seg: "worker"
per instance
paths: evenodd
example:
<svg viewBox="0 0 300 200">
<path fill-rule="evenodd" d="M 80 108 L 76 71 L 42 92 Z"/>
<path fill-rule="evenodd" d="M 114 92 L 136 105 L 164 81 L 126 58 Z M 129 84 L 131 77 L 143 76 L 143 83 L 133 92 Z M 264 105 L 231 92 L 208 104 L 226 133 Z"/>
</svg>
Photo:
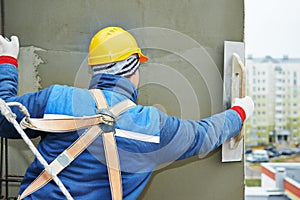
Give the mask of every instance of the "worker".
<svg viewBox="0 0 300 200">
<path fill-rule="evenodd" d="M 231 108 L 223 112 L 201 120 L 188 120 L 166 115 L 155 107 L 138 105 L 127 110 L 117 119 L 116 130 L 116 140 L 120 163 L 122 183 L 122 193 L 123 199 L 130 200 L 137 198 L 149 180 L 154 170 L 173 161 L 180 160 L 193 156 L 210 152 L 218 147 L 227 140 L 233 137 L 239 133 L 244 121 L 252 115 L 254 108 L 254 103 L 250 97 L 237 99 Z M 126 99 L 136 103 L 139 78 L 139 67 L 141 62 L 147 62 L 148 58 L 142 52 L 135 39 L 130 33 L 119 27 L 106 27 L 95 34 L 90 43 L 88 61 L 93 73 L 89 89 L 100 89 L 105 96 L 108 106 L 112 106 Z M 51 116 L 71 116 L 75 117 L 92 116 L 96 114 L 96 102 L 88 89 L 77 88 L 63 85 L 54 85 L 36 92 L 26 94 L 21 96 L 17 96 L 18 84 L 18 64 L 17 60 L 19 49 L 19 42 L 16 36 L 11 37 L 11 42 L 1 36 L 0 41 L 1 50 L 0 55 L 0 97 L 7 102 L 19 102 L 26 106 L 32 118 L 45 118 Z M 69 165 L 60 172 L 58 176 L 66 187 L 74 199 L 112 199 L 108 174 L 105 159 L 105 154 L 101 136 L 99 136 Z M 49 164 L 50 163 L 82 135 L 86 127 L 78 130 L 59 133 L 27 129 L 26 134 L 31 138 L 41 137 L 37 148 Z M 47 184 L 28 195 L 23 199 L 64 199 L 63 194 L 53 181 L 49 181 Z M 44 168 L 36 158 L 28 167 L 20 187 L 20 195 L 40 174 Z M 20 138 L 18 132 L 1 115 L 0 122 L 0 136 L 8 138 Z M 19 123 L 24 116 L 17 108 L 12 107 L 12 111 L 16 114 L 16 118 Z"/>
</svg>

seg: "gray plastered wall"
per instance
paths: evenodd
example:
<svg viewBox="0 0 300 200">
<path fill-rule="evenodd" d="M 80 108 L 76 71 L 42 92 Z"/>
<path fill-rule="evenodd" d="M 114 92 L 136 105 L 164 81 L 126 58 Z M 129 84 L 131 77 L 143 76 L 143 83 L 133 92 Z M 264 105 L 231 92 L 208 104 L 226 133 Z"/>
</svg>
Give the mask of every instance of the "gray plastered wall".
<svg viewBox="0 0 300 200">
<path fill-rule="evenodd" d="M 222 111 L 222 82 L 209 79 L 215 77 L 222 77 L 223 71 L 223 45 L 225 40 L 243 41 L 244 23 L 244 2 L 240 0 L 155 0 L 148 1 L 136 0 L 119 1 L 115 0 L 54 0 L 50 1 L 30 0 L 5 0 L 5 32 L 7 36 L 14 34 L 18 35 L 22 47 L 32 46 L 39 49 L 35 52 L 43 62 L 37 66 L 37 71 L 41 79 L 40 83 L 43 89 L 53 84 L 65 84 L 83 87 L 87 86 L 89 77 L 86 61 L 89 41 L 95 32 L 104 27 L 114 25 L 133 31 L 144 51 L 150 58 L 150 64 L 141 65 L 141 78 L 144 82 L 140 89 L 138 102 L 145 105 L 155 105 L 169 114 L 184 118 L 197 119 Z M 221 163 L 221 152 L 219 148 L 202 160 L 196 157 L 173 163 L 162 169 L 157 170 L 141 195 L 139 199 L 170 199 L 221 200 L 225 199 L 240 200 L 244 198 L 244 171 L 242 162 L 230 163 Z M 155 27 L 161 30 L 162 36 L 158 38 L 156 46 L 152 45 L 145 32 L 135 31 L 145 27 Z M 186 44 L 182 44 L 181 37 L 199 43 L 200 55 L 191 47 L 181 48 Z M 161 72 L 172 74 L 165 77 L 166 83 L 157 75 Z M 169 38 L 168 31 L 179 33 L 179 37 Z M 156 47 L 161 42 L 167 42 L 167 49 Z M 195 60 L 187 59 L 187 54 L 199 58 Z M 186 91 L 192 91 L 191 96 L 181 92 Z M 217 68 L 209 73 L 210 68 Z M 155 70 L 151 71 L 151 64 Z M 24 163 L 21 167 L 26 168 Z"/>
</svg>

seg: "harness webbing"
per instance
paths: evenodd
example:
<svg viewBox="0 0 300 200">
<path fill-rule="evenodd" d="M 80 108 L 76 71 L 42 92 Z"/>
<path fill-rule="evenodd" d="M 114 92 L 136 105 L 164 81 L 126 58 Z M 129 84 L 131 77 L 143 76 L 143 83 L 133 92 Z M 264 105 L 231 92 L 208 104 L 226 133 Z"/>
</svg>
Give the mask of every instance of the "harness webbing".
<svg viewBox="0 0 300 200">
<path fill-rule="evenodd" d="M 111 192 L 113 200 L 122 200 L 122 184 L 119 160 L 114 131 L 115 117 L 118 117 L 122 113 L 135 105 L 132 101 L 128 100 L 123 101 L 109 108 L 108 107 L 106 100 L 101 90 L 94 89 L 90 90 L 94 97 L 96 102 L 98 111 L 100 114 L 90 117 L 78 118 L 73 118 L 73 122 L 69 119 L 32 119 L 22 120 L 22 126 L 38 130 L 50 130 L 54 132 L 64 132 L 79 129 L 85 127 L 89 124 L 89 128 L 69 147 L 58 156 L 55 160 L 50 163 L 51 174 L 57 175 L 66 167 L 92 143 L 98 136 L 102 135 L 103 144 L 104 148 L 109 177 Z M 36 191 L 51 181 L 53 179 L 45 169 L 24 191 L 19 197 L 18 199 L 22 199 Z M 70 127 L 57 125 L 61 123 L 65 123 L 66 121 L 71 122 L 67 124 Z M 75 123 L 79 121 L 79 126 Z"/>
<path fill-rule="evenodd" d="M 12 112 L 9 106 L 15 106 L 19 107 L 19 110 L 24 114 L 26 118 L 29 118 L 30 116 L 27 110 L 23 105 L 18 102 L 11 102 L 7 103 L 0 98 L 0 113 L 12 124 L 28 146 L 29 148 L 35 156 L 40 162 L 53 179 L 61 191 L 67 199 L 68 200 L 73 200 L 72 196 L 71 195 L 59 178 L 51 173 L 51 169 L 48 164 L 47 162 L 36 148 L 32 142 L 18 123 L 16 119 L 16 115 Z"/>
</svg>

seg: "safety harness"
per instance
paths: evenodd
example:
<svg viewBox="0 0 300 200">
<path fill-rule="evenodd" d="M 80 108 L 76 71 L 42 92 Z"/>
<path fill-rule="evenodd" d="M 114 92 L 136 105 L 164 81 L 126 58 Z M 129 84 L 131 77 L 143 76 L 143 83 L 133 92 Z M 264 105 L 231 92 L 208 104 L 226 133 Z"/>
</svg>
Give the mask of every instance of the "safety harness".
<svg viewBox="0 0 300 200">
<path fill-rule="evenodd" d="M 22 128 L 28 128 L 36 130 L 51 132 L 65 132 L 72 131 L 84 128 L 88 129 L 70 146 L 65 150 L 54 160 L 49 164 L 50 172 L 44 169 L 39 176 L 30 184 L 18 198 L 20 200 L 26 197 L 41 188 L 48 183 L 55 177 L 85 150 L 97 137 L 102 136 L 103 144 L 105 152 L 106 161 L 109 177 L 110 186 L 112 198 L 114 200 L 122 200 L 122 183 L 119 160 L 115 137 L 115 126 L 117 118 L 125 111 L 135 106 L 133 102 L 128 99 L 117 104 L 112 107 L 108 107 L 106 99 L 101 90 L 97 89 L 92 89 L 90 91 L 94 98 L 97 106 L 97 114 L 93 116 L 83 117 L 77 117 L 57 119 L 31 118 L 24 118 L 20 124 Z"/>
</svg>

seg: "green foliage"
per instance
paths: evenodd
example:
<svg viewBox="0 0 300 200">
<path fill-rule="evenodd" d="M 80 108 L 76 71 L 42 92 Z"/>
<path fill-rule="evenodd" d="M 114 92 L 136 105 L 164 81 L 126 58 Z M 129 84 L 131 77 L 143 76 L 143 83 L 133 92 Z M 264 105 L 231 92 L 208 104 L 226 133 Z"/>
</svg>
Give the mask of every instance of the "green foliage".
<svg viewBox="0 0 300 200">
<path fill-rule="evenodd" d="M 261 179 L 246 179 L 246 186 L 249 187 L 260 187 L 261 185 Z"/>
</svg>

